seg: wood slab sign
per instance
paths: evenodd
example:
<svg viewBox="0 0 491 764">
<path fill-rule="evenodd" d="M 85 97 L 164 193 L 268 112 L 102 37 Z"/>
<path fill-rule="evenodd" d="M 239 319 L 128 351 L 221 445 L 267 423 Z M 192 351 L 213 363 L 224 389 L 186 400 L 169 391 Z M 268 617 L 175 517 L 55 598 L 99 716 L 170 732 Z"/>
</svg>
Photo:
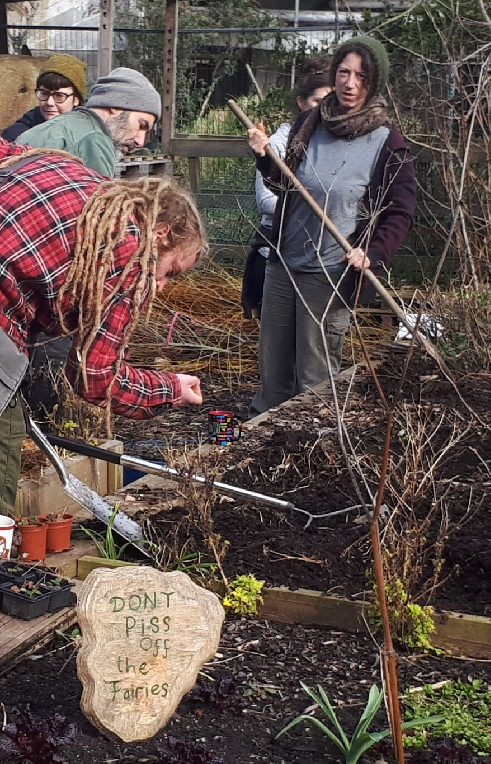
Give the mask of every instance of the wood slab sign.
<svg viewBox="0 0 491 764">
<path fill-rule="evenodd" d="M 194 687 L 199 668 L 217 652 L 224 615 L 224 610 L 217 595 L 196 585 L 182 572 L 161 572 L 149 567 L 138 566 L 112 570 L 100 568 L 92 571 L 83 584 L 78 596 L 77 615 L 82 634 L 82 645 L 77 658 L 78 676 L 83 685 L 81 704 L 82 711 L 95 727 L 108 736 L 128 742 L 147 739 L 153 736 L 169 721 L 183 696 Z"/>
</svg>

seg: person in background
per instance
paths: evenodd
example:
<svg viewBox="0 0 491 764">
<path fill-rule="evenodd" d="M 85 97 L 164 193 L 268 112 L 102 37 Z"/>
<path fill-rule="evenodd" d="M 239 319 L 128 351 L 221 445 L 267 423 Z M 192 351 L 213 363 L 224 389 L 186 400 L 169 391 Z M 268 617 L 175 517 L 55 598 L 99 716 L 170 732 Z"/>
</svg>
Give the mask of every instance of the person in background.
<svg viewBox="0 0 491 764">
<path fill-rule="evenodd" d="M 16 142 L 22 145 L 64 150 L 80 158 L 86 166 L 107 177 L 114 177 L 118 158 L 136 148 L 142 148 L 148 135 L 161 115 L 161 98 L 157 91 L 145 76 L 130 68 L 118 67 L 105 76 L 99 78 L 91 90 L 85 107 L 80 107 L 24 132 Z"/>
<path fill-rule="evenodd" d="M 269 141 L 261 125 L 248 131 L 249 144 L 256 155 L 258 168 L 279 193 L 273 224 L 271 249 L 266 269 L 259 348 L 261 386 L 251 403 L 250 415 L 254 416 L 314 386 L 339 371 L 345 335 L 348 329 L 353 298 L 358 299 L 359 275 L 366 269 L 386 268 L 412 226 L 416 207 L 416 185 L 413 162 L 407 146 L 398 130 L 389 121 L 386 102 L 382 96 L 389 74 L 389 61 L 384 45 L 369 36 L 359 36 L 342 43 L 334 52 L 329 75 L 334 89 L 313 111 L 301 113 L 293 129 L 286 155 L 286 163 L 352 246 L 347 255 L 303 199 L 290 188 L 264 151 Z"/>
<path fill-rule="evenodd" d="M 67 377 L 75 392 L 91 403 L 132 419 L 147 419 L 162 413 L 171 406 L 202 403 L 199 379 L 193 375 L 168 373 L 134 367 L 129 363 L 127 346 L 138 320 L 148 315 L 155 297 L 172 278 L 192 267 L 205 247 L 205 235 L 201 219 L 191 195 L 170 178 L 153 176 L 129 181 L 107 181 L 73 157 L 63 152 L 40 150 L 29 151 L 0 139 L 0 266 L 2 274 L 0 290 L 0 513 L 13 514 L 22 440 L 26 431 L 18 389 L 26 369 L 30 335 L 34 325 L 49 335 L 73 335 L 73 345 L 68 358 Z"/>
<path fill-rule="evenodd" d="M 3 138 L 11 142 L 16 141 L 21 134 L 62 114 L 70 112 L 78 106 L 83 105 L 86 97 L 87 87 L 86 77 L 87 65 L 74 56 L 66 54 L 52 54 L 42 67 L 36 82 L 35 92 L 39 105 L 27 112 L 14 123 L 6 128 L 2 134 Z"/>
<path fill-rule="evenodd" d="M 269 246 L 277 197 L 265 184 L 260 172 L 256 171 L 255 191 L 257 207 L 262 216 L 260 228 L 247 258 L 244 273 L 241 299 L 245 318 L 260 318 L 266 263 L 269 252 Z M 305 60 L 301 70 L 301 75 L 294 92 L 297 113 L 309 110 L 318 105 L 323 98 L 332 90 L 328 74 L 330 62 L 325 58 Z M 282 123 L 278 129 L 270 138 L 270 145 L 280 157 L 284 158 L 291 127 L 291 123 Z"/>
</svg>

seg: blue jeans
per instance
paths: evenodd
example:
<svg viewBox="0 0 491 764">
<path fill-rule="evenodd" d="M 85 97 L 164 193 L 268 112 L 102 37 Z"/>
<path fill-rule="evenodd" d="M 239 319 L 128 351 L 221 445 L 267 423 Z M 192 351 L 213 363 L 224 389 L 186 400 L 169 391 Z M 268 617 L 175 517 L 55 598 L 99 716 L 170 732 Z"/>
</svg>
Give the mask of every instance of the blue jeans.
<svg viewBox="0 0 491 764">
<path fill-rule="evenodd" d="M 291 272 L 294 282 L 316 319 L 312 318 L 295 290 L 288 273 L 280 261 L 267 262 L 265 280 L 259 344 L 259 363 L 261 386 L 250 405 L 249 414 L 254 416 L 282 403 L 300 393 L 329 378 L 326 347 L 334 376 L 338 373 L 341 363 L 343 344 L 350 320 L 350 310 L 337 295 L 333 298 L 322 326 L 315 322 L 321 320 L 334 290 L 324 272 Z M 352 289 L 351 280 L 345 277 L 337 289 L 348 305 Z M 344 270 L 337 269 L 328 272 L 335 285 Z"/>
</svg>

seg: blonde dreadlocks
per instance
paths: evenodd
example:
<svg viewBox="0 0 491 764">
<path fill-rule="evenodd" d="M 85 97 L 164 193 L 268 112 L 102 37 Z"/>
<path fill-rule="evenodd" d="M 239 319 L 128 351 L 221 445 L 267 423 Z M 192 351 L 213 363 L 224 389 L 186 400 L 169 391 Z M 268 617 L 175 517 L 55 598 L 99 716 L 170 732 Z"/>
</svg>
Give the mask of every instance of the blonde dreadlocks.
<svg viewBox="0 0 491 764">
<path fill-rule="evenodd" d="M 87 387 L 87 356 L 99 330 L 104 312 L 121 287 L 132 295 L 133 313 L 122 339 L 113 380 L 106 393 L 109 423 L 111 390 L 122 363 L 125 348 L 140 317 L 142 304 L 146 293 L 150 295 L 145 302 L 144 314 L 148 317 L 156 292 L 157 249 L 154 232 L 159 223 L 169 224 L 169 250 L 182 245 L 198 257 L 205 246 L 205 234 L 199 213 L 190 194 L 169 177 L 151 176 L 143 179 L 111 181 L 102 183 L 94 194 L 87 200 L 77 222 L 76 243 L 73 259 L 65 281 L 58 294 L 55 306 L 63 332 L 71 333 L 65 321 L 67 306 L 62 304 L 66 295 L 70 295 L 70 303 L 78 312 L 78 330 L 74 345 L 79 354 L 84 385 Z M 140 234 L 138 246 L 127 262 L 111 292 L 104 296 L 105 281 L 112 264 L 115 249 L 124 239 L 131 219 L 137 224 Z M 125 283 L 132 269 L 135 273 L 130 283 Z M 134 268 L 135 263 L 139 263 L 139 269 Z"/>
</svg>

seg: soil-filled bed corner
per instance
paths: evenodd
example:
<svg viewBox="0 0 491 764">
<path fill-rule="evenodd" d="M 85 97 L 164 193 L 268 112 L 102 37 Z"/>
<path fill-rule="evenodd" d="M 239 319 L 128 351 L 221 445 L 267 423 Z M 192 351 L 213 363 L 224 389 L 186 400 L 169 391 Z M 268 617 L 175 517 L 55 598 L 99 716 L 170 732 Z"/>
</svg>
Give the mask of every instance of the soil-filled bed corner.
<svg viewBox="0 0 491 764">
<path fill-rule="evenodd" d="M 389 515 L 400 495 L 420 524 L 433 512 L 429 526 L 424 528 L 426 548 L 433 546 L 440 533 L 444 541 L 437 586 L 429 601 L 440 609 L 491 616 L 490 558 L 491 516 L 489 511 L 491 449 L 489 435 L 491 383 L 486 375 L 476 384 L 469 380 L 467 401 L 475 419 L 431 360 L 417 356 L 411 364 L 393 427 L 390 485 L 386 498 Z M 211 510 L 214 532 L 229 542 L 223 563 L 225 574 L 231 578 L 242 573 L 252 573 L 268 585 L 306 588 L 359 599 L 370 596 L 373 586 L 370 572 L 372 561 L 367 525 L 360 510 L 307 523 L 306 515 L 218 497 Z M 222 481 L 283 498 L 315 515 L 340 510 L 359 503 L 339 449 L 332 397 L 311 393 L 270 412 L 268 419 L 245 429 L 242 439 L 190 465 L 197 472 L 217 467 Z M 345 405 L 344 424 L 373 496 L 376 490 L 385 436 L 385 414 L 370 376 L 359 373 L 355 385 L 346 380 L 338 386 L 341 406 Z M 199 551 L 211 559 L 201 522 L 189 522 L 189 502 L 175 494 L 139 485 L 126 491 L 136 501 L 127 505 L 137 519 L 149 518 L 169 550 Z M 145 424 L 146 438 L 171 438 L 178 432 L 206 433 L 207 411 L 217 406 L 245 416 L 254 383 L 244 389 L 214 390 L 200 409 L 171 412 L 172 416 Z M 389 400 L 397 385 L 403 359 L 396 356 L 376 371 Z M 433 581 L 435 558 L 431 551 L 412 594 L 427 602 L 426 581 Z M 122 436 L 130 441 L 129 423 L 120 421 Z M 142 447 L 137 455 L 155 459 L 159 455 Z M 448 522 L 448 534 L 442 533 L 443 522 Z"/>
<path fill-rule="evenodd" d="M 167 747 L 167 736 L 195 744 L 220 756 L 224 764 L 245 764 L 251 762 L 282 764 L 335 764 L 342 761 L 334 748 L 313 728 L 298 727 L 296 732 L 275 742 L 274 737 L 288 721 L 312 704 L 299 685 L 300 680 L 310 687 L 323 686 L 337 710 L 340 720 L 348 731 L 354 730 L 373 683 L 380 685 L 380 668 L 376 648 L 370 638 L 331 630 L 315 629 L 256 620 L 227 620 L 224 625 L 218 656 L 203 669 L 207 676 L 215 679 L 213 683 L 202 677 L 193 691 L 183 699 L 168 727 L 150 740 L 131 744 L 108 741 L 83 717 L 80 707 L 81 686 L 76 675 L 75 649 L 60 640 L 56 641 L 33 660 L 28 659 L 0 680 L 0 687 L 8 722 L 15 718 L 14 708 L 24 709 L 28 702 L 33 717 L 48 719 L 59 713 L 69 725 L 75 725 L 72 744 L 62 744 L 58 752 L 68 764 L 140 764 L 152 762 L 173 762 Z M 402 657 L 398 664 L 401 690 L 460 678 L 464 681 L 481 679 L 486 686 L 491 679 L 491 664 L 420 655 L 416 657 Z M 429 752 L 408 752 L 407 763 L 435 762 L 439 741 L 431 744 Z M 385 729 L 388 723 L 382 710 L 374 725 L 373 730 Z M 469 764 L 489 764 L 491 757 L 471 757 L 464 759 Z M 380 756 L 380 751 L 363 756 L 363 762 L 375 762 Z M 210 758 L 192 758 L 188 760 L 176 759 L 181 763 L 217 761 Z M 389 746 L 382 748 L 387 764 L 394 764 Z M 10 758 L 8 764 L 20 764 L 21 759 Z M 159 750 L 167 753 L 168 759 L 158 754 Z"/>
</svg>

